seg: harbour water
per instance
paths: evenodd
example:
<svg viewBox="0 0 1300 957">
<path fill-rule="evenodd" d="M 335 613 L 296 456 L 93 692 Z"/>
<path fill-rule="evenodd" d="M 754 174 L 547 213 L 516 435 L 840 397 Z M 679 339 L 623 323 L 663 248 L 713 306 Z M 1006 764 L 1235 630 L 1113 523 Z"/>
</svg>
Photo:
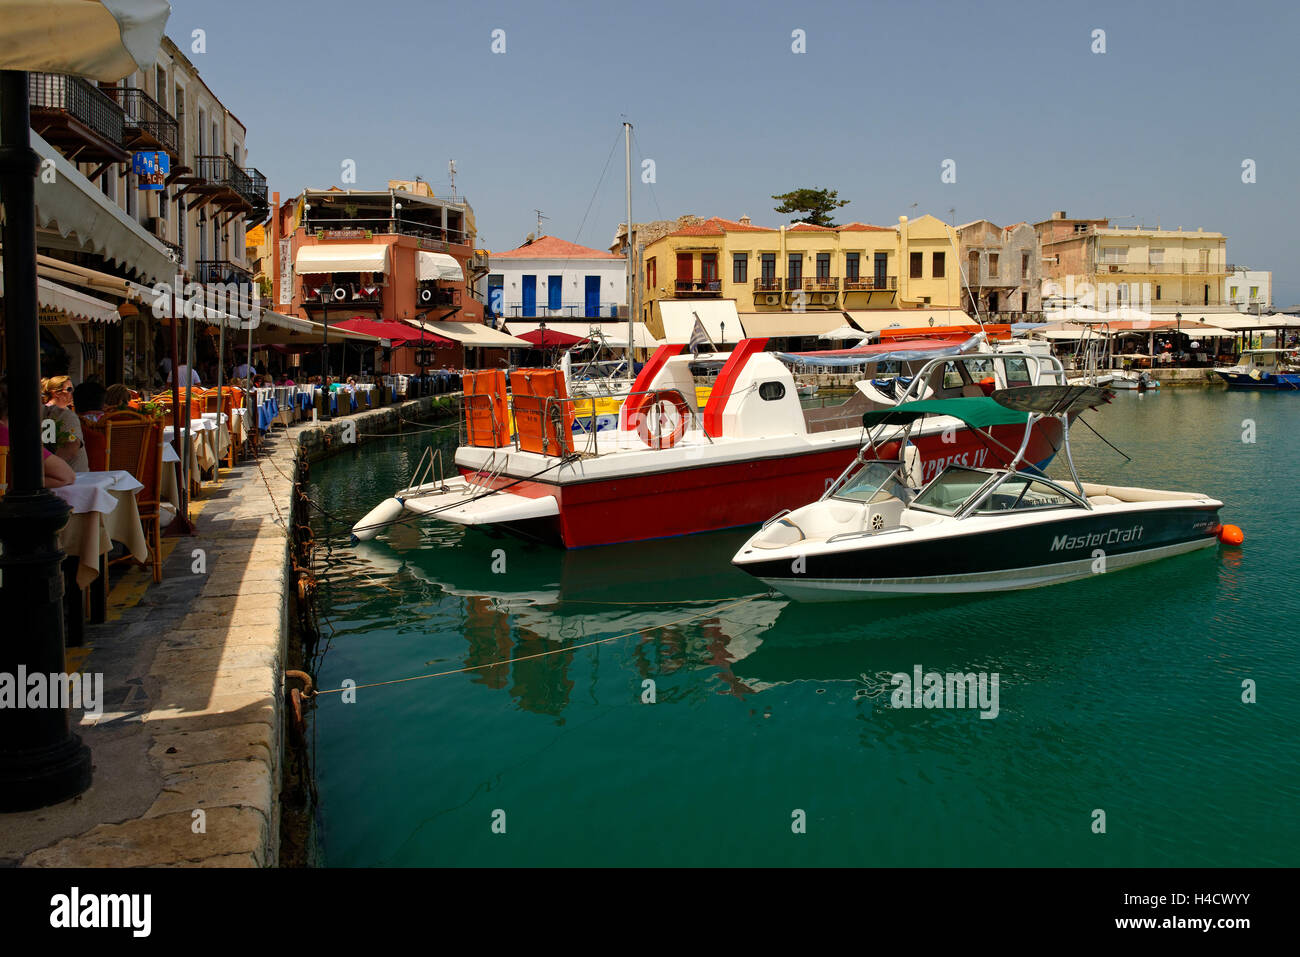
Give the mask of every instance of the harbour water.
<svg viewBox="0 0 1300 957">
<path fill-rule="evenodd" d="M 568 553 L 425 521 L 399 527 L 358 549 L 346 546 L 346 527 L 404 483 L 432 434 L 449 463 L 456 431 L 394 437 L 313 466 L 313 496 L 338 522 L 318 519 L 316 536 L 333 544 L 317 598 L 327 643 L 317 677 L 321 689 L 357 682 L 356 701 L 323 695 L 312 717 L 321 863 L 334 866 L 395 865 L 1296 865 L 1300 859 L 1297 669 L 1300 665 L 1300 585 L 1288 497 L 1300 472 L 1300 398 L 1194 389 L 1122 395 L 1089 421 L 1135 460 L 1128 464 L 1082 426 L 1071 433 L 1084 480 L 1208 492 L 1226 502 L 1222 518 L 1245 529 L 1244 547 L 1212 549 L 1070 584 L 1000 595 L 803 605 L 767 595 L 728 561 L 748 530 Z M 891 674 L 923 671 L 998 674 L 998 714 L 988 721 L 975 709 L 892 709 Z M 374 687 L 375 682 L 453 671 L 458 673 Z M 1243 703 L 1243 682 L 1253 682 L 1258 703 Z"/>
</svg>

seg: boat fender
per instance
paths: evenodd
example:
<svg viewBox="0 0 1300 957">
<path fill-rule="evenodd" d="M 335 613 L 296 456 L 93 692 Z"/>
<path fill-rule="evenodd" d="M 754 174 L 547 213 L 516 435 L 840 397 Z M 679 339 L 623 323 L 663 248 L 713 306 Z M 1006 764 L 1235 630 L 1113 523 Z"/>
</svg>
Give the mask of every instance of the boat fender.
<svg viewBox="0 0 1300 957">
<path fill-rule="evenodd" d="M 637 415 L 637 431 L 640 438 L 649 448 L 662 449 L 673 447 L 684 434 L 692 413 L 684 399 L 676 391 L 656 391 L 647 396 Z M 677 425 L 668 433 L 652 434 L 650 426 L 653 416 L 661 415 L 659 408 L 662 403 L 669 403 L 677 410 Z"/>
<path fill-rule="evenodd" d="M 380 532 L 396 521 L 405 510 L 405 505 L 400 499 L 393 497 L 382 502 L 368 513 L 352 528 L 351 539 L 353 544 L 374 539 Z"/>
<path fill-rule="evenodd" d="M 1220 526 L 1218 538 L 1223 544 L 1238 546 L 1244 542 L 1244 533 L 1239 526 L 1228 524 Z"/>
</svg>

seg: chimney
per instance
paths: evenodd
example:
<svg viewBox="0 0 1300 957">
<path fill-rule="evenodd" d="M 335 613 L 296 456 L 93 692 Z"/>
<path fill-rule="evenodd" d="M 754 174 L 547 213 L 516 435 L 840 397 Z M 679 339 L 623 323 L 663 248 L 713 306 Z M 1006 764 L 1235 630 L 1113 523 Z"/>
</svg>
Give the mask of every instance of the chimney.
<svg viewBox="0 0 1300 957">
<path fill-rule="evenodd" d="M 751 218 L 746 214 L 740 217 L 738 221 L 740 224 L 748 226 L 752 224 Z"/>
</svg>

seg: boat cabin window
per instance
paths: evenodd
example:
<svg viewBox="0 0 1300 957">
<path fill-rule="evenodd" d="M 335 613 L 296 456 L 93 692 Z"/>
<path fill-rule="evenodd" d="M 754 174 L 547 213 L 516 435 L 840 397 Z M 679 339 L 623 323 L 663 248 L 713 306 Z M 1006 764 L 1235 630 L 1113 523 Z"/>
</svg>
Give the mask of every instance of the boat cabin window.
<svg viewBox="0 0 1300 957">
<path fill-rule="evenodd" d="M 868 503 L 884 501 L 892 497 L 907 503 L 912 494 L 898 479 L 900 463 L 893 461 L 868 461 L 845 481 L 844 485 L 834 491 L 833 498 L 863 503 Z"/>
<path fill-rule="evenodd" d="M 957 466 L 949 466 L 920 493 L 912 503 L 913 507 L 917 507 L 947 514 L 952 514 L 989 480 L 993 472 Z"/>
<path fill-rule="evenodd" d="M 1032 384 L 1031 378 L 1026 358 L 1007 357 L 1004 361 L 1005 378 L 1008 387 L 1028 386 Z"/>
<path fill-rule="evenodd" d="M 1025 475 L 1016 475 L 1003 482 L 976 510 L 976 514 L 990 514 L 1013 510 L 1021 511 L 1035 509 L 1080 506 L 1053 486 Z"/>
<path fill-rule="evenodd" d="M 785 385 L 781 382 L 776 380 L 761 383 L 759 387 L 759 395 L 761 399 L 771 401 L 779 400 L 785 396 Z"/>
</svg>

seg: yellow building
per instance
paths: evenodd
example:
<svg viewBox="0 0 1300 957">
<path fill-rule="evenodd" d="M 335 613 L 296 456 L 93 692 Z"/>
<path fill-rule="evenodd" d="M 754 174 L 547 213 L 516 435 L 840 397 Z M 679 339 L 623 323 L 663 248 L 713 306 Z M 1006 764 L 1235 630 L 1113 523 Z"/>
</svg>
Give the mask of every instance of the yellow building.
<svg viewBox="0 0 1300 957">
<path fill-rule="evenodd" d="M 870 331 L 890 325 L 921 326 L 962 321 L 960 275 L 956 260 L 956 233 L 950 226 L 929 215 L 911 221 L 901 216 L 897 226 L 887 227 L 856 223 L 830 228 L 801 223 L 775 228 L 754 226 L 746 216 L 735 222 L 716 217 L 674 231 L 645 246 L 639 280 L 642 316 L 653 336 L 666 339 L 662 303 L 731 301 L 750 335 L 814 336 L 846 323 L 845 312 L 861 327 Z M 926 310 L 912 318 L 898 312 Z"/>
</svg>

